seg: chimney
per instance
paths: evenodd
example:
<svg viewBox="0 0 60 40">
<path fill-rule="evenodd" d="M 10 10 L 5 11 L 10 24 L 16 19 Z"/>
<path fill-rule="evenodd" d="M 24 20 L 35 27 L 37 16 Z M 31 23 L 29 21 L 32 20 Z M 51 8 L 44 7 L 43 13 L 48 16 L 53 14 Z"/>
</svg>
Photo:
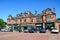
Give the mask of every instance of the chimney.
<svg viewBox="0 0 60 40">
<path fill-rule="evenodd" d="M 37 11 L 35 9 L 35 15 L 37 15 Z"/>
<path fill-rule="evenodd" d="M 30 11 L 28 7 L 28 9 L 28 16 Z"/>
<path fill-rule="evenodd" d="M 56 13 L 55 7 L 54 9 L 53 7 L 53 12 Z"/>
</svg>

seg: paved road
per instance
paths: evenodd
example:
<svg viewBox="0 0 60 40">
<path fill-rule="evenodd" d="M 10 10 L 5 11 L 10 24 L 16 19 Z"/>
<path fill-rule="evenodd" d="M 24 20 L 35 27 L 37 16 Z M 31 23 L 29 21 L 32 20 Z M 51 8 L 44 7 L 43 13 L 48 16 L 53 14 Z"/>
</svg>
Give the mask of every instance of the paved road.
<svg viewBox="0 0 60 40">
<path fill-rule="evenodd" d="M 60 40 L 60 33 L 58 34 L 51 34 L 49 38 L 49 40 Z"/>
<path fill-rule="evenodd" d="M 0 32 L 0 40 L 59 40 L 60 38 L 60 33 L 58 34 L 45 33 L 25 33 L 13 32 Z"/>
</svg>

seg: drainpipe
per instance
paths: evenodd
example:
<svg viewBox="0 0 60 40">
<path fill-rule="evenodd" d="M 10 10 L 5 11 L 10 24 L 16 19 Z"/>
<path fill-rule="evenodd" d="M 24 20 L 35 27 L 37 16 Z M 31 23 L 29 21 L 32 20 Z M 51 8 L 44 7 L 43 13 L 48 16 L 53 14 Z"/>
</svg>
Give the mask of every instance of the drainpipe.
<svg viewBox="0 0 60 40">
<path fill-rule="evenodd" d="M 45 23 L 43 21 L 43 28 L 45 28 Z"/>
</svg>

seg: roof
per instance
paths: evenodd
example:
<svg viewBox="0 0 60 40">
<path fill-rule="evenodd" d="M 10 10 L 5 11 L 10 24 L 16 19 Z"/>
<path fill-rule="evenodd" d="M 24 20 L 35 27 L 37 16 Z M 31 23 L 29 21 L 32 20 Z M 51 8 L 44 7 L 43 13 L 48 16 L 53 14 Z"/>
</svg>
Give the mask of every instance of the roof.
<svg viewBox="0 0 60 40">
<path fill-rule="evenodd" d="M 54 15 L 56 15 L 56 13 L 52 12 L 50 12 Z"/>
</svg>

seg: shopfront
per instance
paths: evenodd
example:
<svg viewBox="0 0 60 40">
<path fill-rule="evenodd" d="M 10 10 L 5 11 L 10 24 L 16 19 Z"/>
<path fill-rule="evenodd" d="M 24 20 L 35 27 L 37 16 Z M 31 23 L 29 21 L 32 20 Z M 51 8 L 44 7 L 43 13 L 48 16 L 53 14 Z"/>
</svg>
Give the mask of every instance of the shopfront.
<svg viewBox="0 0 60 40">
<path fill-rule="evenodd" d="M 28 29 L 30 29 L 34 27 L 30 25 L 25 25 L 27 26 L 23 26 L 23 30 Z"/>
<path fill-rule="evenodd" d="M 52 27 L 55 27 L 55 23 L 53 22 L 49 22 L 45 23 L 45 28 L 48 29 Z"/>
<path fill-rule="evenodd" d="M 14 30 L 17 31 L 18 31 L 18 25 L 16 24 L 14 24 Z"/>
<path fill-rule="evenodd" d="M 43 23 L 36 23 L 35 25 L 37 29 L 38 30 L 43 29 Z"/>
<path fill-rule="evenodd" d="M 23 30 L 28 29 L 28 27 L 27 26 L 23 26 Z"/>
</svg>

